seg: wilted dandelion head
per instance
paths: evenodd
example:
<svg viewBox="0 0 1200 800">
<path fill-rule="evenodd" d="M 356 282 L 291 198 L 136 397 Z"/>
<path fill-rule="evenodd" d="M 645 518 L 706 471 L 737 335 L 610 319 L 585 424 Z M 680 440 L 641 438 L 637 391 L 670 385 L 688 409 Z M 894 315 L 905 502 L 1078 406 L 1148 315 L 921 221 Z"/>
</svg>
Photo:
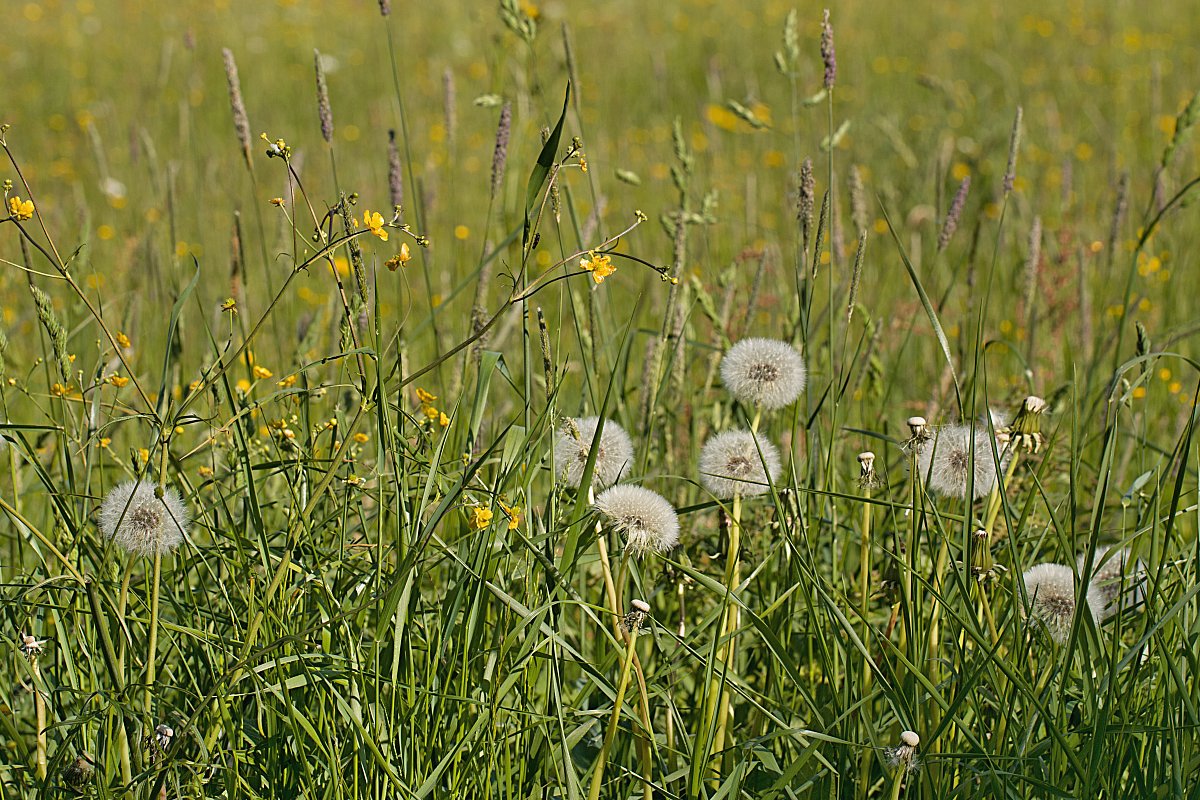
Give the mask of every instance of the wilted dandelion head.
<svg viewBox="0 0 1200 800">
<path fill-rule="evenodd" d="M 580 485 L 599 422 L 599 417 L 576 418 L 559 430 L 555 446 L 555 462 L 559 477 L 575 488 Z M 620 425 L 611 420 L 606 420 L 597 447 L 592 479 L 593 485 L 597 487 L 609 486 L 621 478 L 628 470 L 633 461 L 633 447 L 630 437 Z"/>
<path fill-rule="evenodd" d="M 653 491 L 639 486 L 623 484 L 608 488 L 597 496 L 594 506 L 625 539 L 627 552 L 639 557 L 651 552 L 665 553 L 675 547 L 679 539 L 679 522 L 674 508 L 665 498 Z"/>
<path fill-rule="evenodd" d="M 916 770 L 921 764 L 917 752 L 920 742 L 920 736 L 915 732 L 907 729 L 901 733 L 899 745 L 885 749 L 885 756 L 890 767 L 902 769 L 909 772 Z"/>
<path fill-rule="evenodd" d="M 752 433 L 742 430 L 733 430 L 716 435 L 708 440 L 702 449 L 699 461 L 701 482 L 705 489 L 719 499 L 728 499 L 737 494 L 744 496 L 760 495 L 768 491 L 780 472 L 780 455 L 774 445 L 765 439 L 756 439 Z"/>
<path fill-rule="evenodd" d="M 804 359 L 792 346 L 782 341 L 763 338 L 748 338 L 737 342 L 724 356 L 721 363 L 722 381 L 737 400 L 747 405 L 769 410 L 782 408 L 794 402 L 805 388 L 807 375 Z"/>
<path fill-rule="evenodd" d="M 1096 619 L 1104 620 L 1123 609 L 1135 606 L 1144 600 L 1145 567 L 1141 561 L 1129 562 L 1129 548 L 1114 549 L 1107 546 L 1096 547 L 1093 563 L 1093 571 L 1089 586 L 1089 594 L 1096 594 L 1101 600 L 1101 610 Z M 1087 556 L 1086 552 L 1079 556 L 1077 565 L 1081 575 L 1085 566 Z"/>
<path fill-rule="evenodd" d="M 1045 626 L 1052 639 L 1060 645 L 1068 640 L 1077 606 L 1076 601 L 1075 576 L 1070 567 L 1054 563 L 1042 563 L 1028 569 L 1022 576 L 1030 604 L 1030 616 Z M 1103 600 L 1097 592 L 1089 591 L 1086 597 L 1088 610 L 1092 615 L 1094 621 L 1098 621 L 1103 608 Z"/>
<path fill-rule="evenodd" d="M 145 481 L 128 481 L 113 488 L 104 499 L 99 511 L 99 527 L 106 537 L 113 540 L 127 552 L 148 556 L 168 553 L 180 544 L 190 521 L 188 509 L 176 491 L 170 488 L 165 489 L 161 498 L 157 497 L 153 484 Z"/>
<path fill-rule="evenodd" d="M 930 490 L 941 495 L 966 499 L 979 499 L 990 493 L 997 482 L 993 440 L 986 430 L 962 425 L 951 425 L 939 429 L 918 449 L 918 465 L 921 479 L 927 479 Z M 1002 467 L 1007 463 L 1008 456 L 1002 449 L 1003 458 Z"/>
</svg>

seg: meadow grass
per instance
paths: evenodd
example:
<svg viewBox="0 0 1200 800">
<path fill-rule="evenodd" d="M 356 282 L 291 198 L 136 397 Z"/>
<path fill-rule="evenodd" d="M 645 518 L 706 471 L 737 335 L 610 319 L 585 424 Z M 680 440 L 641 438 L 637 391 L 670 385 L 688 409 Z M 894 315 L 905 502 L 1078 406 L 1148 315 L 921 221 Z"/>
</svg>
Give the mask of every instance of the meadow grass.
<svg viewBox="0 0 1200 800">
<path fill-rule="evenodd" d="M 1176 8 L 1018 2 L 987 9 L 940 1 L 896 10 L 857 1 L 822 10 L 779 2 L 405 4 L 180 2 L 151 11 L 129 0 L 42 0 L 7 8 L 0 262 L 0 795 L 7 797 L 557 797 L 1193 797 L 1198 790 L 1198 518 L 1196 298 L 1197 24 Z"/>
</svg>

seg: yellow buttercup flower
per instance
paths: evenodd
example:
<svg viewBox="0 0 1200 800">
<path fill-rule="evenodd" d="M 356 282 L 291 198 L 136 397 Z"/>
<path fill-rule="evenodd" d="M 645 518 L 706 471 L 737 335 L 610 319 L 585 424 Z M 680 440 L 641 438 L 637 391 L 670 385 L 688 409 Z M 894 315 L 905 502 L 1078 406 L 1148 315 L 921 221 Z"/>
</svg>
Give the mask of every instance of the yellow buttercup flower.
<svg viewBox="0 0 1200 800">
<path fill-rule="evenodd" d="M 116 374 L 109 376 L 108 381 L 111 385 L 117 388 L 122 388 L 129 383 L 130 379 Z"/>
<path fill-rule="evenodd" d="M 510 506 L 500 500 L 500 505 L 508 519 L 507 530 L 515 530 L 519 524 L 521 510 L 520 506 Z"/>
<path fill-rule="evenodd" d="M 589 251 L 588 258 L 580 259 L 580 267 L 583 269 L 592 273 L 592 277 L 595 283 L 599 284 L 603 282 L 605 278 L 615 273 L 616 267 L 612 264 L 611 259 L 608 255 L 602 254 L 597 254 L 593 251 Z"/>
<path fill-rule="evenodd" d="M 129 348 L 131 345 L 131 341 L 127 335 L 122 332 L 118 332 L 115 337 L 117 343 L 123 348 Z"/>
<path fill-rule="evenodd" d="M 257 365 L 252 368 L 252 375 L 257 379 L 270 379 L 274 374 L 268 369 Z"/>
<path fill-rule="evenodd" d="M 493 519 L 494 513 L 489 509 L 481 507 L 474 507 L 470 509 L 470 523 L 472 527 L 477 530 L 482 530 L 488 527 Z"/>
<path fill-rule="evenodd" d="M 416 390 L 416 395 L 419 402 L 426 405 L 437 399 L 437 396 L 419 387 Z"/>
<path fill-rule="evenodd" d="M 286 377 L 278 382 L 278 386 L 282 388 L 289 388 L 296 383 L 298 377 L 295 373 Z"/>
<path fill-rule="evenodd" d="M 411 254 L 410 249 L 407 243 L 402 243 L 398 254 L 387 260 L 386 265 L 390 271 L 394 271 L 411 260 Z"/>
<path fill-rule="evenodd" d="M 31 219 L 35 210 L 34 203 L 30 200 L 23 201 L 19 196 L 13 196 L 9 201 L 9 208 L 12 216 L 18 220 L 22 221 Z"/>
<path fill-rule="evenodd" d="M 444 412 L 439 412 L 438 421 L 439 426 L 443 428 L 448 427 L 450 420 L 448 416 Z"/>
<path fill-rule="evenodd" d="M 388 241 L 388 233 L 384 226 L 384 219 L 381 213 L 364 210 L 364 222 L 367 228 L 369 228 L 371 233 L 384 241 Z"/>
</svg>

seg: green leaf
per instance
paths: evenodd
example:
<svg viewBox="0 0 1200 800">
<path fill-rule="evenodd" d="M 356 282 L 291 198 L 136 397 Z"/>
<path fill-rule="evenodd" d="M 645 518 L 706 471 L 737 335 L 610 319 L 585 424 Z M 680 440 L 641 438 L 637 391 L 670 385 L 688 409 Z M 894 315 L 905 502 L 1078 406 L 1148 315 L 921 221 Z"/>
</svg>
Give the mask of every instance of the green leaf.
<svg viewBox="0 0 1200 800">
<path fill-rule="evenodd" d="M 527 247 L 531 231 L 531 223 L 530 214 L 555 162 L 570 97 L 570 82 L 566 86 L 563 109 L 557 123 L 543 146 L 529 180 L 526 193 L 522 248 L 523 254 Z"/>
</svg>

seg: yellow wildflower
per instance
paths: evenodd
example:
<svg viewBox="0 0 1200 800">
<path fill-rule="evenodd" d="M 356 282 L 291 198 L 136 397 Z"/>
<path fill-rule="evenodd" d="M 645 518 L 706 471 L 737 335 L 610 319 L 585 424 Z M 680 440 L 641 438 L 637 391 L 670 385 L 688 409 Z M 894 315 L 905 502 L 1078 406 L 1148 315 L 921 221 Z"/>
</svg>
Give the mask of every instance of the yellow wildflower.
<svg viewBox="0 0 1200 800">
<path fill-rule="evenodd" d="M 427 405 L 438 398 L 437 396 L 419 387 L 416 390 L 416 394 L 418 401 L 422 404 Z"/>
<path fill-rule="evenodd" d="M 429 420 L 437 420 L 441 412 L 436 408 L 430 405 L 425 405 L 422 407 L 422 411 Z"/>
<path fill-rule="evenodd" d="M 127 335 L 122 332 L 118 332 L 115 337 L 117 343 L 123 348 L 127 348 L 131 347 L 131 341 Z"/>
<path fill-rule="evenodd" d="M 101 437 L 99 440 L 99 446 L 102 448 L 108 448 L 111 443 L 111 437 Z"/>
<path fill-rule="evenodd" d="M 235 386 L 238 391 L 243 394 L 250 392 L 251 385 L 247 379 L 242 378 L 237 381 Z"/>
<path fill-rule="evenodd" d="M 51 393 L 58 397 L 65 397 L 71 392 L 72 388 L 70 385 L 65 385 L 56 381 L 51 387 Z"/>
<path fill-rule="evenodd" d="M 386 265 L 390 271 L 394 271 L 411 260 L 411 253 L 407 243 L 402 243 L 398 254 L 387 260 Z"/>
<path fill-rule="evenodd" d="M 130 379 L 117 374 L 115 374 L 108 377 L 107 381 L 113 386 L 117 388 L 122 388 L 128 384 Z"/>
<path fill-rule="evenodd" d="M 364 210 L 364 222 L 366 226 L 372 234 L 384 241 L 388 241 L 388 233 L 384 226 L 384 219 L 381 213 Z"/>
<path fill-rule="evenodd" d="M 30 200 L 22 201 L 19 196 L 12 196 L 9 201 L 9 208 L 12 216 L 18 220 L 22 221 L 31 219 L 34 213 L 35 209 L 34 203 Z"/>
<path fill-rule="evenodd" d="M 471 526 L 477 530 L 484 530 L 489 526 L 494 516 L 493 512 L 489 509 L 481 507 L 474 507 L 469 510 L 471 515 L 470 522 Z"/>
<path fill-rule="evenodd" d="M 270 200 L 271 204 L 278 207 L 282 207 L 284 204 L 284 199 L 281 197 L 275 197 Z"/>
<path fill-rule="evenodd" d="M 365 444 L 370 440 L 370 436 L 366 433 L 362 432 L 358 432 L 353 435 L 354 441 L 360 444 Z"/>
<path fill-rule="evenodd" d="M 277 385 L 281 388 L 289 388 L 295 384 L 298 378 L 297 374 L 292 374 L 279 381 Z"/>
<path fill-rule="evenodd" d="M 519 524 L 521 510 L 520 506 L 510 506 L 500 500 L 500 505 L 508 519 L 507 530 L 515 530 Z"/>
<path fill-rule="evenodd" d="M 198 470 L 199 476 L 204 479 L 211 478 L 214 473 L 211 467 L 205 466 L 201 466 Z"/>
<path fill-rule="evenodd" d="M 440 427 L 444 428 L 448 426 L 450 421 L 448 416 L 445 413 L 439 412 L 438 421 Z"/>
<path fill-rule="evenodd" d="M 599 284 L 603 282 L 605 278 L 615 273 L 616 269 L 613 265 L 609 256 L 604 254 L 597 254 L 593 251 L 589 251 L 588 258 L 580 260 L 580 267 L 583 269 L 592 273 L 592 277 L 595 283 Z"/>
<path fill-rule="evenodd" d="M 253 377 L 257 379 L 270 379 L 274 374 L 268 369 L 257 365 L 252 368 Z"/>
<path fill-rule="evenodd" d="M 236 300 L 232 297 L 227 297 L 222 303 L 220 311 L 224 312 L 228 312 L 235 315 L 238 313 Z"/>
<path fill-rule="evenodd" d="M 139 460 L 143 463 L 148 462 L 150 457 L 150 453 L 149 449 L 145 448 L 139 448 L 137 452 L 137 456 Z"/>
</svg>

